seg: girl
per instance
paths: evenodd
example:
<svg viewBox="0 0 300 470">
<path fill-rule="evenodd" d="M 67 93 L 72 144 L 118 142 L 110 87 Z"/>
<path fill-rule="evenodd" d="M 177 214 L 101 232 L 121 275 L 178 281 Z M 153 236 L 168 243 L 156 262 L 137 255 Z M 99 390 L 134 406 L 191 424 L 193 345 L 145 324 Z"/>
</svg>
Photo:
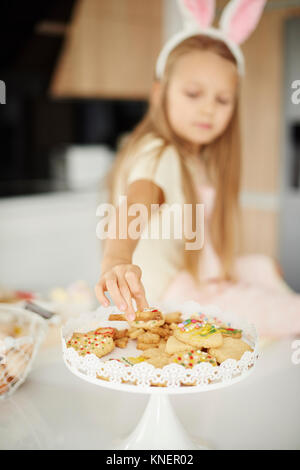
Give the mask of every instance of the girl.
<svg viewBox="0 0 300 470">
<path fill-rule="evenodd" d="M 212 303 L 224 309 L 242 314 L 256 324 L 260 334 L 269 335 L 290 334 L 300 330 L 300 297 L 290 291 L 281 278 L 274 261 L 263 255 L 238 256 L 238 201 L 240 186 L 239 94 L 243 62 L 242 54 L 237 44 L 249 36 L 255 27 L 262 12 L 265 1 L 233 1 L 222 15 L 222 31 L 209 28 L 214 14 L 213 1 L 186 1 L 178 2 L 186 20 L 185 28 L 168 42 L 159 57 L 156 70 L 157 78 L 153 86 L 148 113 L 130 136 L 116 160 L 111 179 L 111 202 L 117 206 L 117 221 L 123 206 L 119 206 L 119 195 L 126 195 L 128 208 L 137 203 L 142 204 L 147 208 L 147 214 L 142 221 L 142 228 L 149 227 L 148 233 L 155 233 L 165 215 L 166 205 L 191 203 L 194 217 L 196 203 L 203 203 L 205 208 L 205 235 L 203 248 L 197 251 L 186 249 L 185 239 L 179 240 L 170 232 L 170 239 L 134 239 L 127 230 L 126 236 L 106 240 L 100 279 L 95 290 L 98 299 L 103 306 L 110 305 L 103 292 L 108 291 L 113 301 L 129 320 L 134 319 L 133 298 L 139 310 L 159 302 L 170 299 L 198 301 L 202 304 Z M 135 217 L 127 214 L 127 228 Z M 156 211 L 151 210 L 152 203 L 156 205 Z"/>
</svg>

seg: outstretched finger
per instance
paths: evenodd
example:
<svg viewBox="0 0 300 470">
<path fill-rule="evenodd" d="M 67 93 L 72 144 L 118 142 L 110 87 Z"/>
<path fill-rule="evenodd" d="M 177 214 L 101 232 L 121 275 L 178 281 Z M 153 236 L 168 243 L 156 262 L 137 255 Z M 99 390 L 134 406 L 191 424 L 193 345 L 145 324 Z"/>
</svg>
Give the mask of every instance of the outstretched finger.
<svg viewBox="0 0 300 470">
<path fill-rule="evenodd" d="M 143 285 L 137 274 L 133 271 L 130 271 L 124 274 L 133 297 L 135 299 L 137 306 L 138 310 L 142 311 L 144 309 L 149 307 L 148 303 L 146 299 L 144 286 Z"/>
<path fill-rule="evenodd" d="M 116 278 L 112 279 L 110 279 L 106 280 L 106 286 L 109 293 L 112 299 L 115 304 L 121 311 L 125 312 L 127 308 L 127 304 L 120 291 Z"/>
<path fill-rule="evenodd" d="M 133 321 L 135 318 L 135 312 L 132 303 L 132 295 L 128 285 L 125 279 L 118 279 L 118 282 L 121 293 L 127 304 L 127 308 L 125 311 L 125 317 L 126 317 L 128 321 Z"/>
<path fill-rule="evenodd" d="M 95 294 L 98 300 L 102 306 L 106 307 L 110 305 L 110 303 L 104 293 L 105 285 L 105 281 L 103 280 L 101 280 L 96 284 L 95 289 Z"/>
</svg>

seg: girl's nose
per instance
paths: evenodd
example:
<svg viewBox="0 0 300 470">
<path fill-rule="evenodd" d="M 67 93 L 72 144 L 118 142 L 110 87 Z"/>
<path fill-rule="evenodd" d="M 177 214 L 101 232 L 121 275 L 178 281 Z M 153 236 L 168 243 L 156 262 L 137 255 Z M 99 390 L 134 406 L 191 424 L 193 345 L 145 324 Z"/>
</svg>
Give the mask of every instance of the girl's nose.
<svg viewBox="0 0 300 470">
<path fill-rule="evenodd" d="M 214 111 L 214 107 L 215 105 L 213 100 L 212 100 L 209 99 L 202 103 L 202 112 L 207 115 L 212 115 Z"/>
</svg>

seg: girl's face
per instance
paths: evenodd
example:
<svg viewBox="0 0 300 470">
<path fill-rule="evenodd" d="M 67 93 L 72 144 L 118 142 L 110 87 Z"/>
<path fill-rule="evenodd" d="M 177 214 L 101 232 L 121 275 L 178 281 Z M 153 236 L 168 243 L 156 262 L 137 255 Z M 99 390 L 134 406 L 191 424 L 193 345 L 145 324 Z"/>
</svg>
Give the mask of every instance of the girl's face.
<svg viewBox="0 0 300 470">
<path fill-rule="evenodd" d="M 205 144 L 209 144 L 224 132 L 231 119 L 235 106 L 238 84 L 238 76 L 236 66 L 227 60 L 210 51 L 193 51 L 180 58 L 174 68 L 167 92 L 167 111 L 170 124 L 176 134 L 198 147 Z"/>
</svg>

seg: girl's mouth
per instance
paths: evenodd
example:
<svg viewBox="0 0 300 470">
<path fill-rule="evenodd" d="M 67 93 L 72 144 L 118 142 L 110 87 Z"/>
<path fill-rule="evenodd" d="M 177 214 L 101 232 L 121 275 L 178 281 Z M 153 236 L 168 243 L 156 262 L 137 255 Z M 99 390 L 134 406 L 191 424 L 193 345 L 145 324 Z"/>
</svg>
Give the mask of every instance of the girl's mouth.
<svg viewBox="0 0 300 470">
<path fill-rule="evenodd" d="M 212 125 L 208 123 L 195 123 L 196 126 L 203 129 L 211 129 L 212 127 Z"/>
</svg>

